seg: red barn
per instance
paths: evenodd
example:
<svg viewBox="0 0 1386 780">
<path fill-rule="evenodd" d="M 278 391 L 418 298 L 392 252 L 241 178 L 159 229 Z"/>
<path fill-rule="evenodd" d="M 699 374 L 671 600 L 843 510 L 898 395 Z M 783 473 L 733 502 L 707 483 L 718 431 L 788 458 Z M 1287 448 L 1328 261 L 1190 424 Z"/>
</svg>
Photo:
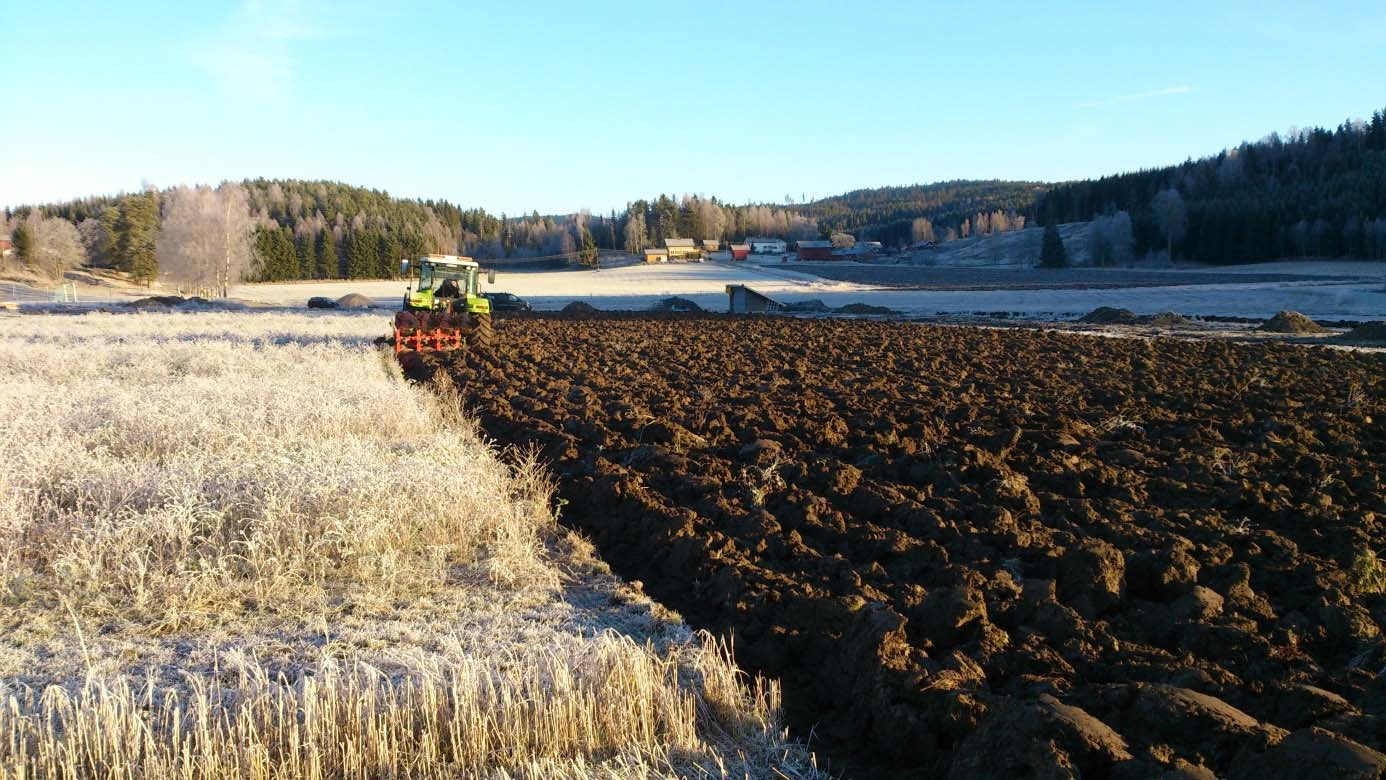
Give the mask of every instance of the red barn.
<svg viewBox="0 0 1386 780">
<path fill-rule="evenodd" d="M 730 244 L 729 247 L 733 261 L 742 261 L 746 260 L 750 253 L 751 245 L 743 243 L 744 244 Z"/>
<path fill-rule="evenodd" d="M 802 241 L 796 243 L 797 259 L 801 261 L 824 261 L 834 259 L 832 255 L 832 245 L 830 241 L 824 240 Z"/>
</svg>

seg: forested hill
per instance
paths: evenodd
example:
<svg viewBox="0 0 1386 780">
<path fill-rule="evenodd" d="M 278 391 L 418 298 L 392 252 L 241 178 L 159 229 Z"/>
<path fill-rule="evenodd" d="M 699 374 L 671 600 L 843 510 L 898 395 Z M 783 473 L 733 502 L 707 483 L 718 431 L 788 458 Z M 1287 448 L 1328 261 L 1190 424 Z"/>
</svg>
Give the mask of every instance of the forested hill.
<svg viewBox="0 0 1386 780">
<path fill-rule="evenodd" d="M 1168 237 L 1152 206 L 1157 194 L 1171 190 L 1177 193 L 1187 215 L 1182 230 L 1175 220 L 1175 256 L 1212 263 L 1235 263 L 1294 256 L 1386 258 L 1386 117 L 1378 110 L 1369 121 L 1346 122 L 1334 130 L 1293 131 L 1285 137 L 1274 134 L 1256 143 L 1245 143 L 1220 154 L 1167 167 L 1056 185 L 1040 196 L 1035 212 L 1043 225 L 1088 220 L 1099 214 L 1126 211 L 1131 215 L 1138 253 L 1165 247 Z"/>
<path fill-rule="evenodd" d="M 841 195 L 824 198 L 793 208 L 802 215 L 815 219 L 823 232 L 845 232 L 862 239 L 878 240 L 888 245 L 907 243 L 918 236 L 915 220 L 922 217 L 928 220 L 943 240 L 950 229 L 960 236 L 971 232 L 978 215 L 990 215 L 998 212 L 1015 217 L 1032 212 L 1036 199 L 1050 185 L 1034 182 L 990 180 L 957 180 L 944 182 L 856 190 Z"/>
<path fill-rule="evenodd" d="M 709 196 L 660 196 L 632 201 L 622 213 L 512 216 L 435 200 L 397 198 L 384 191 L 328 181 L 254 179 L 210 189 L 180 187 L 126 195 L 94 197 L 19 209 L 5 221 L 24 243 L 30 234 L 48 236 L 60 227 L 33 220 L 63 220 L 75 228 L 82 242 L 66 241 L 67 265 L 91 262 L 126 269 L 145 280 L 169 271 L 189 235 L 217 227 L 207 221 L 217 212 L 253 230 L 254 253 L 243 273 L 258 280 L 388 277 L 395 272 L 399 257 L 428 252 L 458 252 L 489 260 L 576 259 L 603 249 L 635 252 L 674 237 L 732 241 L 755 235 L 818 239 L 842 231 L 896 245 L 922 239 L 939 240 L 981 232 L 997 232 L 1020 227 L 1040 185 L 1004 182 L 958 182 L 863 190 L 802 205 L 731 205 Z"/>
</svg>

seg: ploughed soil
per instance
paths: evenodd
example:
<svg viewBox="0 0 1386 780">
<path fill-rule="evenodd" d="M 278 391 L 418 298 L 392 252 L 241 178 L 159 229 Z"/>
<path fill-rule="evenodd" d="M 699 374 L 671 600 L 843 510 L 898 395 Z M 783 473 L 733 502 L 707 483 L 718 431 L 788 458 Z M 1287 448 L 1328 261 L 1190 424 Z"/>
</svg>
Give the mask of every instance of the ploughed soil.
<svg viewBox="0 0 1386 780">
<path fill-rule="evenodd" d="M 1383 548 L 1383 468 L 1386 462 L 1386 359 L 1379 355 L 1269 344 L 1102 338 L 1047 332 L 761 317 L 617 315 L 512 319 L 499 324 L 496 349 L 412 362 L 415 377 L 445 368 L 488 433 L 504 445 L 538 446 L 559 476 L 562 519 L 592 537 L 609 563 L 699 627 L 732 634 L 740 664 L 783 680 L 789 724 L 847 775 L 941 778 L 1378 777 L 1386 738 L 1386 568 L 1368 555 Z"/>
</svg>

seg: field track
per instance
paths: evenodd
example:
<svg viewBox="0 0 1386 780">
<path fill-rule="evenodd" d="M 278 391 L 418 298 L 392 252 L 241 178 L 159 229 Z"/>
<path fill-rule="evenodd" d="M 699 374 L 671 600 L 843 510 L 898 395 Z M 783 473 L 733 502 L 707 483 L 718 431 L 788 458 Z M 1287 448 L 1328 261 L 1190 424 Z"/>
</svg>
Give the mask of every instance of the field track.
<svg viewBox="0 0 1386 780">
<path fill-rule="evenodd" d="M 790 723 L 857 774 L 880 771 L 930 777 L 1145 777 L 1202 766 L 1222 777 L 1263 777 L 1310 760 L 1377 764 L 1386 734 L 1386 648 L 1378 628 L 1386 619 L 1386 575 L 1369 555 L 1382 544 L 1382 467 L 1386 459 L 1386 360 L 1380 355 L 1272 345 L 1085 337 L 1052 333 L 771 318 L 602 316 L 517 318 L 499 324 L 497 350 L 411 365 L 419 378 L 443 368 L 490 435 L 507 445 L 539 447 L 559 476 L 563 521 L 590 535 L 613 566 L 699 626 L 734 634 L 740 664 L 784 680 Z"/>
</svg>

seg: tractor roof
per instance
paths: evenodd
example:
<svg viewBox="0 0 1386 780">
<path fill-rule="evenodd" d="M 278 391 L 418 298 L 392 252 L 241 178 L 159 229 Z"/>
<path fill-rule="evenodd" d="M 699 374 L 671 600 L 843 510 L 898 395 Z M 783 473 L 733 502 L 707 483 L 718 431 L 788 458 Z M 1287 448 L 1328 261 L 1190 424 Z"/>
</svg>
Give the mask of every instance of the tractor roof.
<svg viewBox="0 0 1386 780">
<path fill-rule="evenodd" d="M 464 256 L 459 256 L 439 254 L 429 254 L 420 259 L 420 263 L 427 262 L 436 265 L 471 266 L 478 266 L 479 264 L 472 258 Z"/>
</svg>

